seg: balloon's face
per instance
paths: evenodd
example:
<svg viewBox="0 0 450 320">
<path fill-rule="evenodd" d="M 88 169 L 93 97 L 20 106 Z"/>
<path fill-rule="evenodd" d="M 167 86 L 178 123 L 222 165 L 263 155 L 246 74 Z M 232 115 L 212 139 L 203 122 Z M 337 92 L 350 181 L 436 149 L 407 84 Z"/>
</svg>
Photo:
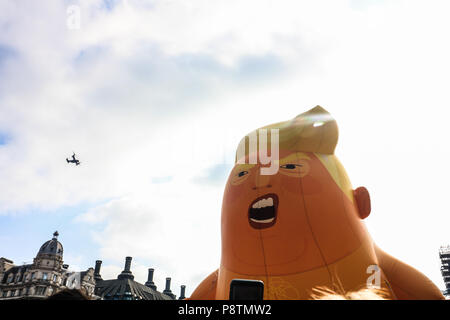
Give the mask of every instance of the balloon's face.
<svg viewBox="0 0 450 320">
<path fill-rule="evenodd" d="M 286 274 L 311 270 L 332 262 L 350 253 L 360 245 L 359 237 L 361 226 L 354 204 L 337 184 L 318 156 L 312 153 L 286 152 L 280 151 L 279 171 L 273 175 L 260 175 L 260 165 L 252 164 L 236 164 L 229 177 L 225 191 L 222 210 L 222 264 L 231 270 L 248 272 L 250 274 Z"/>
</svg>

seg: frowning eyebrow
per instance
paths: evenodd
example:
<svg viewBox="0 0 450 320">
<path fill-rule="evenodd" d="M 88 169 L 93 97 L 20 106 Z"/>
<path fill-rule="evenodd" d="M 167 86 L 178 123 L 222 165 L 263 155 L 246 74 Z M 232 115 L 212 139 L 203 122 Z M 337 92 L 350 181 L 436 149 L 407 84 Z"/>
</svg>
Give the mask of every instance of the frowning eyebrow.
<svg viewBox="0 0 450 320">
<path fill-rule="evenodd" d="M 253 168 L 254 166 L 255 168 L 255 164 L 240 164 L 236 166 L 234 170 L 237 171 L 249 170 Z"/>
<path fill-rule="evenodd" d="M 280 160 L 280 165 L 291 163 L 295 163 L 294 164 L 299 160 L 310 160 L 311 158 L 307 155 L 304 153 L 299 152 L 297 153 L 291 154 L 281 159 Z"/>
</svg>

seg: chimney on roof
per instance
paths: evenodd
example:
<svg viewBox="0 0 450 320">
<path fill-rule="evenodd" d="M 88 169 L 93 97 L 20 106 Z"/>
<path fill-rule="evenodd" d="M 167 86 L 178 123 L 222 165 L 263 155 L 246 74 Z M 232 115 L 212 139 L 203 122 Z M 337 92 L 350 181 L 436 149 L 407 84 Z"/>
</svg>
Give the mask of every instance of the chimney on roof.
<svg viewBox="0 0 450 320">
<path fill-rule="evenodd" d="M 146 283 L 145 282 L 145 286 L 149 287 L 154 290 L 156 291 L 157 288 L 153 281 L 154 268 L 149 268 L 148 271 L 148 279 Z"/>
<path fill-rule="evenodd" d="M 177 298 L 175 296 L 170 289 L 171 279 L 172 278 L 168 277 L 166 279 L 166 287 L 164 291 L 163 290 L 163 294 L 165 294 L 169 296 L 173 299 Z"/>
<path fill-rule="evenodd" d="M 101 267 L 102 261 L 100 260 L 96 260 L 95 268 L 94 273 L 94 278 L 96 281 L 100 281 L 103 280 L 100 274 Z"/>
<path fill-rule="evenodd" d="M 165 291 L 169 291 L 168 292 L 170 291 L 171 279 L 172 278 L 168 277 L 166 279 L 166 284 Z"/>
<path fill-rule="evenodd" d="M 125 267 L 121 274 L 119 274 L 118 279 L 129 279 L 133 280 L 134 278 L 131 271 L 131 265 L 132 257 L 126 257 L 125 263 Z"/>
<path fill-rule="evenodd" d="M 180 295 L 178 299 L 181 300 L 185 299 L 186 298 L 185 295 L 185 290 L 186 286 L 185 285 L 181 285 L 181 290 Z"/>
<path fill-rule="evenodd" d="M 126 256 L 125 267 L 124 271 L 126 272 L 130 272 L 132 257 L 127 257 Z"/>
</svg>

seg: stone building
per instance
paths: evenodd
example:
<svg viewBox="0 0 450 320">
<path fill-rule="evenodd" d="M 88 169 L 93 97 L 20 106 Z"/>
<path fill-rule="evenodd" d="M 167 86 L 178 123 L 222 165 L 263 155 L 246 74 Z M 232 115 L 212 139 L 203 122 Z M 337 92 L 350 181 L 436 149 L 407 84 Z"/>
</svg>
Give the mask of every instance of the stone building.
<svg viewBox="0 0 450 320">
<path fill-rule="evenodd" d="M 63 263 L 63 246 L 58 240 L 58 232 L 56 231 L 53 235 L 52 239 L 45 242 L 40 248 L 32 264 L 16 265 L 11 260 L 4 258 L 0 258 L 0 300 L 7 299 L 43 299 L 65 288 L 75 288 L 80 289 L 89 296 L 93 296 L 95 287 L 94 269 L 90 268 L 83 272 L 72 272 L 68 270 L 68 265 Z"/>
</svg>

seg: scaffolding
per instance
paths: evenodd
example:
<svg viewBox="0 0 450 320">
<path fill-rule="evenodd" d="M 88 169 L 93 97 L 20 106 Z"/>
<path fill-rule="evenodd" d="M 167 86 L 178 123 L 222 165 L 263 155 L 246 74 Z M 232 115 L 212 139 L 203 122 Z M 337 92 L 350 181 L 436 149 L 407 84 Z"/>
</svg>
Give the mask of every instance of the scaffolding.
<svg viewBox="0 0 450 320">
<path fill-rule="evenodd" d="M 446 288 L 445 293 L 443 293 L 447 296 L 450 295 L 450 246 L 448 245 L 446 246 L 441 246 L 439 251 L 439 255 L 441 262 L 441 272 Z"/>
</svg>

